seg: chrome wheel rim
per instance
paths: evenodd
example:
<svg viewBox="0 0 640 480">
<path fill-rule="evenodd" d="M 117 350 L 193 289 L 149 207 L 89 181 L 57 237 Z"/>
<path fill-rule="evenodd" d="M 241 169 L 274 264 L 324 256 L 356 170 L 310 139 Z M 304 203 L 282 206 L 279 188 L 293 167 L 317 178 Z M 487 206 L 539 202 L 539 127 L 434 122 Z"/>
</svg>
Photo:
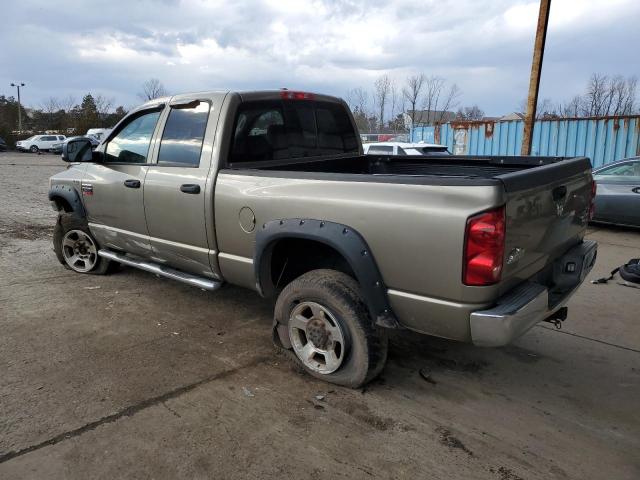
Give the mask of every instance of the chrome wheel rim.
<svg viewBox="0 0 640 480">
<path fill-rule="evenodd" d="M 98 258 L 96 245 L 90 236 L 85 232 L 81 230 L 71 230 L 64 235 L 62 242 L 62 250 L 65 261 L 70 268 L 77 272 L 84 273 L 91 271 L 95 267 Z"/>
<path fill-rule="evenodd" d="M 314 302 L 305 301 L 296 305 L 291 312 L 288 325 L 290 339 L 295 353 L 305 366 L 315 372 L 322 374 L 329 374 L 336 371 L 342 364 L 346 351 L 345 338 L 340 325 L 332 314 L 326 307 Z"/>
</svg>

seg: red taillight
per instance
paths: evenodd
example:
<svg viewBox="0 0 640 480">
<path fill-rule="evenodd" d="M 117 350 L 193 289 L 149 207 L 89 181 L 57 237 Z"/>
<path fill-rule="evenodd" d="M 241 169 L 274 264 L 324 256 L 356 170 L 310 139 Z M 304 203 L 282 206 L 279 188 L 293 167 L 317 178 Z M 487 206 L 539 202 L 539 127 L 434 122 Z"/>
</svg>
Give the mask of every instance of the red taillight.
<svg viewBox="0 0 640 480">
<path fill-rule="evenodd" d="M 463 278 L 464 285 L 481 286 L 495 284 L 500 280 L 503 265 L 505 234 L 505 210 L 503 206 L 471 217 L 467 220 L 464 253 Z"/>
<path fill-rule="evenodd" d="M 280 93 L 282 99 L 295 100 L 314 100 L 314 94 L 306 92 L 283 90 Z"/>
<path fill-rule="evenodd" d="M 595 198 L 597 191 L 597 185 L 594 179 L 593 181 L 592 179 L 591 198 L 589 210 L 589 220 L 593 219 L 594 218 L 595 210 Z"/>
</svg>

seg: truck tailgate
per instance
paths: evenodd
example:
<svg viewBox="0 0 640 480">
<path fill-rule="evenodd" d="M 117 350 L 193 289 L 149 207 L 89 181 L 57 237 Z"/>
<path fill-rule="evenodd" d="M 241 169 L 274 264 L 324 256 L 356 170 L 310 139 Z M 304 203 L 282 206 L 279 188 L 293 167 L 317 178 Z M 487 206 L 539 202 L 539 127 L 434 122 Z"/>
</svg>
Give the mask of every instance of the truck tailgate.
<svg viewBox="0 0 640 480">
<path fill-rule="evenodd" d="M 592 193 L 592 178 L 590 161 L 585 158 L 577 158 L 503 175 L 499 177 L 504 182 L 506 193 L 506 229 L 505 252 L 501 291 L 505 292 L 520 282 L 530 278 L 551 264 L 567 250 L 582 241 L 588 224 Z"/>
</svg>

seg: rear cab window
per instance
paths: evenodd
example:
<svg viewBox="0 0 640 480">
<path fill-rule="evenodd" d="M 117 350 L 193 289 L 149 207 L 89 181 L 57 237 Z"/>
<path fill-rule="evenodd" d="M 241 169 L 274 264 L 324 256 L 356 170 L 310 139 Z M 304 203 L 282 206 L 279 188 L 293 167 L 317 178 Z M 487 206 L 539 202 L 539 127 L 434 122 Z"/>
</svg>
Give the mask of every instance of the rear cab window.
<svg viewBox="0 0 640 480">
<path fill-rule="evenodd" d="M 311 100 L 271 100 L 265 101 L 246 102 L 240 105 L 236 117 L 229 161 L 232 164 L 313 157 L 350 153 L 357 153 L 359 149 L 357 134 L 344 107 L 339 103 Z"/>
</svg>

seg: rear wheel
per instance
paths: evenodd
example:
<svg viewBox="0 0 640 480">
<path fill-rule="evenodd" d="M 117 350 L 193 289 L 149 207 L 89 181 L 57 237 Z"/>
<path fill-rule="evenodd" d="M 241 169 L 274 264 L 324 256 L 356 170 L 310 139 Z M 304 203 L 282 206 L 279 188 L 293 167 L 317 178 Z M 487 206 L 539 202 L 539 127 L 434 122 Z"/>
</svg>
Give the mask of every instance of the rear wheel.
<svg viewBox="0 0 640 480">
<path fill-rule="evenodd" d="M 380 373 L 386 362 L 388 343 L 386 331 L 375 325 L 372 321 L 359 289 L 358 283 L 348 275 L 334 270 L 314 270 L 299 277 L 284 288 L 277 300 L 275 311 L 276 328 L 280 335 L 286 335 L 286 341 L 279 345 L 290 344 L 290 349 L 286 349 L 287 354 L 310 375 L 334 384 L 357 388 L 367 383 Z"/>
<path fill-rule="evenodd" d="M 100 274 L 104 274 L 108 272 L 112 264 L 109 260 L 103 258 L 98 255 L 98 244 L 91 234 L 85 220 L 74 213 L 64 213 L 59 216 L 58 221 L 54 230 L 54 250 L 59 261 L 67 268 L 79 273 Z"/>
</svg>

